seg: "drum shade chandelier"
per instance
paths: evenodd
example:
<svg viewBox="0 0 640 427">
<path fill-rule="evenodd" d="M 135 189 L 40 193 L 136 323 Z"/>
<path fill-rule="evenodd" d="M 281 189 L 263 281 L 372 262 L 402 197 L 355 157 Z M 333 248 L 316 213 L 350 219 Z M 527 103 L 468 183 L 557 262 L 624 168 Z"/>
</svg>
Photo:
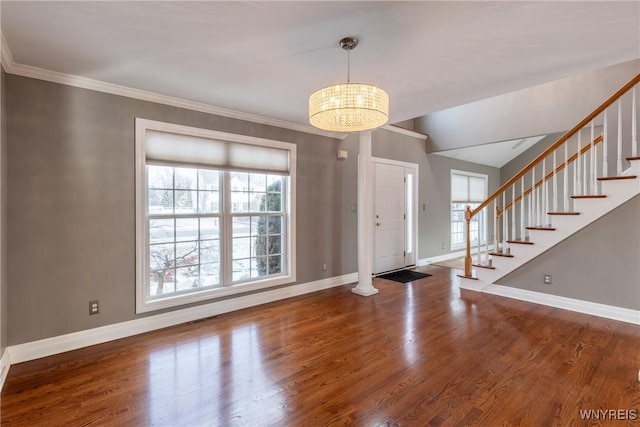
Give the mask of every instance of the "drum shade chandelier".
<svg viewBox="0 0 640 427">
<path fill-rule="evenodd" d="M 329 131 L 348 132 L 368 130 L 382 126 L 388 121 L 389 111 L 389 97 L 385 91 L 375 86 L 367 84 L 350 82 L 350 51 L 358 45 L 358 39 L 351 37 L 347 37 L 340 40 L 340 46 L 348 53 L 348 64 L 347 83 L 339 84 L 323 88 L 313 93 L 309 99 L 309 119 L 312 126 Z"/>
</svg>

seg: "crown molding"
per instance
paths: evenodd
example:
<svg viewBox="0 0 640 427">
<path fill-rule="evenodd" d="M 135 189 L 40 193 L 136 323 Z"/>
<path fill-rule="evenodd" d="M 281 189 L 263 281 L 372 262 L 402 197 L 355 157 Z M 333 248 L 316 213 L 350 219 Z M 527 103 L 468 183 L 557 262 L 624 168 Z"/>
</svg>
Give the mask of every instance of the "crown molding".
<svg viewBox="0 0 640 427">
<path fill-rule="evenodd" d="M 17 63 L 13 59 L 4 37 L 1 36 L 2 46 L 1 61 L 7 73 L 66 85 L 136 99 L 220 116 L 262 124 L 338 139 L 345 139 L 346 133 L 324 131 L 310 126 L 248 113 L 165 95 L 100 81 L 83 77 L 71 75 Z"/>
<path fill-rule="evenodd" d="M 381 127 L 381 129 L 387 130 L 396 133 L 416 138 L 423 140 L 427 140 L 429 137 L 428 135 L 407 129 L 392 124 L 388 124 Z"/>
</svg>

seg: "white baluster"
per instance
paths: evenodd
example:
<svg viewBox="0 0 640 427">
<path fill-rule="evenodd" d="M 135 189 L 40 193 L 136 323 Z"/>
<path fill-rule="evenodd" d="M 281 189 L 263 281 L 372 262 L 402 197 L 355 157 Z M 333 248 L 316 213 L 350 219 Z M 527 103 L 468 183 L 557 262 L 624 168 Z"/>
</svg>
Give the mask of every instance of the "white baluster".
<svg viewBox="0 0 640 427">
<path fill-rule="evenodd" d="M 478 213 L 477 218 L 478 227 L 477 228 L 477 265 L 482 265 L 481 262 L 481 234 L 483 227 L 482 215 L 482 211 Z"/>
<path fill-rule="evenodd" d="M 542 215 L 541 220 L 543 221 L 541 225 L 546 226 L 548 223 L 547 219 L 548 207 L 548 200 L 546 180 L 546 158 L 544 158 L 542 164 L 542 171 L 541 192 L 542 202 L 541 206 L 542 210 Z"/>
<path fill-rule="evenodd" d="M 588 189 L 588 185 L 589 181 L 588 179 L 587 158 L 587 154 L 586 152 L 583 156 L 582 175 L 583 186 L 583 190 L 582 194 L 585 195 L 589 194 Z M 592 126 L 591 133 L 593 136 L 593 128 Z M 588 152 L 589 156 L 591 156 L 591 152 Z M 589 144 L 585 144 L 585 146 L 587 145 Z"/>
<path fill-rule="evenodd" d="M 582 155 L 582 162 L 580 162 L 580 157 L 578 157 L 578 183 L 580 183 L 580 194 L 586 196 L 587 194 L 587 155 L 586 153 Z M 577 135 L 581 138 L 582 131 Z M 582 147 L 582 143 L 577 144 Z M 581 156 L 580 151 L 577 156 Z M 582 148 L 579 149 L 582 151 Z"/>
<path fill-rule="evenodd" d="M 617 176 L 622 175 L 622 99 L 619 98 L 618 105 L 617 140 L 617 162 L 616 166 Z M 607 175 L 602 175 L 605 176 Z"/>
<path fill-rule="evenodd" d="M 516 240 L 517 239 L 516 230 L 516 223 L 515 218 L 516 220 L 515 197 L 515 182 L 512 188 L 512 200 L 511 204 L 512 222 L 511 238 L 512 240 Z"/>
<path fill-rule="evenodd" d="M 594 141 L 594 122 L 592 119 L 591 126 L 591 140 L 590 144 L 591 148 L 591 166 L 590 164 L 591 170 L 591 194 L 594 195 L 597 193 L 596 187 L 597 183 L 597 169 L 596 171 L 597 158 L 596 147 Z M 606 124 L 606 119 L 605 122 Z"/>
<path fill-rule="evenodd" d="M 558 212 L 558 205 L 557 182 L 557 175 L 556 171 L 557 161 L 556 151 L 555 149 L 553 153 L 552 174 L 553 179 L 552 182 L 552 187 L 553 193 L 552 191 L 553 199 L 553 210 L 554 212 Z"/>
<path fill-rule="evenodd" d="M 563 179 L 564 177 L 563 188 L 564 186 L 563 193 L 564 197 L 563 206 L 565 212 L 569 211 L 569 198 L 568 175 L 568 170 L 569 166 L 568 159 L 569 161 L 568 150 L 568 140 L 564 145 L 564 159 L 565 157 L 564 166 L 564 172 Z"/>
<path fill-rule="evenodd" d="M 637 124 L 636 101 L 636 88 L 635 85 L 632 89 L 632 157 L 637 157 L 638 155 L 637 129 Z"/>
<path fill-rule="evenodd" d="M 500 227 L 498 221 L 498 198 L 496 197 L 493 202 L 494 220 L 495 223 L 493 227 L 493 252 L 499 252 L 500 248 L 499 241 L 500 243 Z"/>
<path fill-rule="evenodd" d="M 603 137 L 603 155 L 602 172 L 602 176 L 609 176 L 608 169 L 608 119 L 607 110 L 605 110 L 604 113 Z"/>
<path fill-rule="evenodd" d="M 507 244 L 508 236 L 508 221 L 506 207 L 506 191 L 502 193 L 503 199 L 502 201 L 503 205 L 502 217 L 503 221 L 503 240 L 502 244 L 503 248 L 503 253 L 508 253 L 508 248 Z"/>
<path fill-rule="evenodd" d="M 487 234 L 489 233 L 485 232 L 485 264 L 483 265 L 490 265 L 489 260 L 489 239 Z M 488 215 L 490 211 L 488 205 L 485 209 L 484 214 L 486 215 L 485 220 L 488 226 Z M 495 205 L 495 199 L 494 201 L 494 207 Z M 494 236 L 495 234 L 495 229 L 494 231 Z"/>
<path fill-rule="evenodd" d="M 535 193 L 535 166 L 531 172 L 532 172 L 531 181 L 531 188 L 529 206 L 529 226 L 534 227 L 537 225 L 535 211 L 536 204 Z"/>
<path fill-rule="evenodd" d="M 521 180 L 520 203 L 520 215 L 521 239 L 526 241 L 525 210 L 525 194 L 524 183 L 525 179 L 523 175 Z"/>
<path fill-rule="evenodd" d="M 582 151 L 581 142 L 581 136 L 582 130 L 578 130 L 578 143 L 577 156 L 575 161 L 574 170 L 574 193 L 577 195 L 582 195 L 582 188 L 581 165 L 583 160 L 581 157 L 581 149 Z"/>
</svg>

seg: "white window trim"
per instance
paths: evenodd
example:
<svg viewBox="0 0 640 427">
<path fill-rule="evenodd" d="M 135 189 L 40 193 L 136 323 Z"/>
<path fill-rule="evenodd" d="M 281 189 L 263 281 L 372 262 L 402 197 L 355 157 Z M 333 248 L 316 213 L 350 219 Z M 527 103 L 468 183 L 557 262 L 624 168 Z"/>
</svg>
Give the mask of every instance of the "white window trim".
<svg viewBox="0 0 640 427">
<path fill-rule="evenodd" d="M 453 203 L 451 192 L 452 175 L 456 174 L 466 176 L 483 178 L 485 182 L 484 199 L 488 198 L 488 181 L 489 179 L 487 174 L 484 174 L 466 171 L 451 169 L 450 172 L 450 178 L 449 185 L 450 195 L 449 210 L 449 221 L 450 225 L 449 230 L 450 250 L 452 251 L 461 249 L 466 248 L 466 244 L 460 244 L 454 245 L 452 242 L 452 233 L 451 210 L 452 212 L 451 206 Z M 485 215 L 484 222 L 484 229 L 488 231 L 488 215 Z M 482 244 L 486 243 L 487 237 L 485 235 L 485 240 L 480 242 Z M 483 200 L 476 203 L 480 203 L 485 200 Z"/>
<path fill-rule="evenodd" d="M 296 282 L 296 174 L 297 148 L 296 144 L 279 141 L 203 129 L 151 120 L 136 118 L 135 127 L 135 195 L 136 217 L 136 313 L 142 313 L 191 303 L 219 298 L 292 283 Z M 146 191 L 147 187 L 146 178 L 145 135 L 147 130 L 153 130 L 248 144 L 265 147 L 272 147 L 288 150 L 290 154 L 289 194 L 286 198 L 287 205 L 285 227 L 287 227 L 286 245 L 288 252 L 285 261 L 287 274 L 271 278 L 242 283 L 233 284 L 192 293 L 145 301 L 145 288 L 148 284 L 147 267 L 148 261 L 147 208 Z"/>
</svg>

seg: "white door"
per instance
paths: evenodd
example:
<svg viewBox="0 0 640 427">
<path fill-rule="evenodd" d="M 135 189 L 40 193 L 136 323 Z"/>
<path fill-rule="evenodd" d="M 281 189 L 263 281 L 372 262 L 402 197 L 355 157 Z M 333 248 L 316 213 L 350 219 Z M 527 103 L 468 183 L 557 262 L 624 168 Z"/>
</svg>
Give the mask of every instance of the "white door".
<svg viewBox="0 0 640 427">
<path fill-rule="evenodd" d="M 405 267 L 405 241 L 406 237 L 405 216 L 406 201 L 405 178 L 405 168 L 401 166 L 375 162 L 374 167 L 374 242 L 374 273 L 378 273 Z"/>
</svg>

